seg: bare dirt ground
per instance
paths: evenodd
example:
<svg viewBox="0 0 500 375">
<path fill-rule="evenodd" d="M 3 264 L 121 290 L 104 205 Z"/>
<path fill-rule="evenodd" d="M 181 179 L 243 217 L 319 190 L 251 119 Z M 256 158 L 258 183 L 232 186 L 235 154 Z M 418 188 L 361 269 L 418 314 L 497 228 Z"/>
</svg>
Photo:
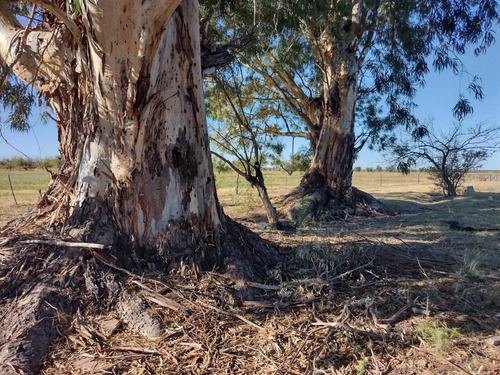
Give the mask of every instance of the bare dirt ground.
<svg viewBox="0 0 500 375">
<path fill-rule="evenodd" d="M 96 254 L 95 264 L 128 285 L 144 302 L 141 307 L 160 327 L 160 337 L 147 338 L 140 329 L 112 310 L 105 315 L 91 303 L 73 316 L 67 316 L 58 305 L 48 306 L 52 313 L 50 319 L 58 328 L 60 336 L 44 360 L 40 374 L 315 374 L 500 374 L 500 346 L 493 346 L 489 340 L 500 333 L 500 188 L 450 200 L 425 192 L 382 191 L 377 196 L 399 214 L 317 224 L 281 232 L 267 228 L 257 200 L 251 197 L 219 193 L 227 213 L 279 247 L 283 260 L 261 284 L 246 284 L 255 292 L 252 299 L 242 299 L 238 291 L 240 284 L 216 272 L 202 273 L 185 266 L 175 275 L 135 275 L 114 266 Z M 66 283 L 86 284 L 84 272 L 78 268 L 59 272 Z M 50 246 L 38 254 L 41 262 L 50 257 Z M 26 251 L 3 248 L 0 252 L 0 264 L 9 251 Z M 458 221 L 458 228 L 452 229 L 447 221 Z M 24 272 L 20 266 L 10 272 Z"/>
</svg>

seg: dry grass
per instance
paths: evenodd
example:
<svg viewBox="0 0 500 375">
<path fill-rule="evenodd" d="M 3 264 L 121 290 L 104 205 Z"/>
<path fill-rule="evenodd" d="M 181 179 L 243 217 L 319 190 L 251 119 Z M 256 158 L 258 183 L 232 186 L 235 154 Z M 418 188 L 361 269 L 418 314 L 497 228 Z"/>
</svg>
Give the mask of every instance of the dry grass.
<svg viewBox="0 0 500 375">
<path fill-rule="evenodd" d="M 401 214 L 319 224 L 288 233 L 260 229 L 264 216 L 255 192 L 241 184 L 238 196 L 230 186 L 220 186 L 218 193 L 226 213 L 242 221 L 279 246 L 285 262 L 268 274 L 267 289 L 255 284 L 253 301 L 241 299 L 234 281 L 214 272 L 202 274 L 186 267 L 173 276 L 155 275 L 150 279 L 110 269 L 147 302 L 145 309 L 163 326 L 163 335 L 157 339 L 147 339 L 113 312 L 108 315 L 96 314 L 90 305 L 75 321 L 57 313 L 65 337 L 55 344 L 45 362 L 42 374 L 313 374 L 500 374 L 500 354 L 497 348 L 485 345 L 485 338 L 500 334 L 500 231 L 459 231 L 451 229 L 444 221 L 455 220 L 464 226 L 487 229 L 500 229 L 500 181 L 472 181 L 478 194 L 449 200 L 440 198 L 420 176 L 420 185 L 407 180 L 380 185 L 378 180 L 360 178 L 370 175 L 377 178 L 377 172 L 362 172 L 356 185 L 383 200 Z M 277 175 L 270 193 L 276 196 L 293 187 L 281 183 Z M 83 275 L 75 271 L 72 283 L 82 283 Z"/>
</svg>

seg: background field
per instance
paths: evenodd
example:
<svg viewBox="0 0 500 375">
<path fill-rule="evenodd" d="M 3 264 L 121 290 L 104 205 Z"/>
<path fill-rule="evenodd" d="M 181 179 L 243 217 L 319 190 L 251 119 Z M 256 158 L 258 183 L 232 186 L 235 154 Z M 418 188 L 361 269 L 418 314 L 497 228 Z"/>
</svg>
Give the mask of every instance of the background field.
<svg viewBox="0 0 500 375">
<path fill-rule="evenodd" d="M 0 169 L 0 226 L 19 215 L 38 201 L 39 191 L 44 192 L 50 179 L 49 173 L 43 169 L 25 170 L 12 170 Z M 406 176 L 396 172 L 380 172 L 354 171 L 353 176 L 353 184 L 357 187 L 382 199 L 384 194 L 407 193 L 409 197 L 413 193 L 439 193 L 426 172 L 412 172 Z M 238 182 L 238 194 L 236 194 L 236 174 L 232 172 L 216 173 L 216 184 L 219 197 L 227 213 L 240 216 L 254 206 L 258 209 L 258 193 L 241 177 Z M 299 184 L 301 173 L 294 173 L 291 177 L 281 170 L 266 170 L 264 176 L 271 197 L 278 197 Z M 477 192 L 500 192 L 500 171 L 480 171 L 469 173 L 466 177 L 464 185 L 473 185 Z M 16 206 L 10 187 L 8 178 L 9 174 L 18 205 Z"/>
</svg>

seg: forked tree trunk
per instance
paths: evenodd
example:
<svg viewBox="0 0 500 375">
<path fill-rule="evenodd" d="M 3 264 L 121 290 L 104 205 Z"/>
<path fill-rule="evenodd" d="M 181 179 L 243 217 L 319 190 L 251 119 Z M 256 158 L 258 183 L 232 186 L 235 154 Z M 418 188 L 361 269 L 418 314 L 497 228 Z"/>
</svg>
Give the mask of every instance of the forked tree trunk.
<svg viewBox="0 0 500 375">
<path fill-rule="evenodd" d="M 357 206 L 369 207 L 374 210 L 382 209 L 380 203 L 369 195 L 360 191 L 352 186 L 352 176 L 354 157 L 354 113 L 356 104 L 358 67 L 354 55 L 339 64 L 336 63 L 343 60 L 331 57 L 332 64 L 326 72 L 323 87 L 323 96 L 320 102 L 311 102 L 309 110 L 309 118 L 313 118 L 318 131 L 311 131 L 311 137 L 313 148 L 313 158 L 309 169 L 302 179 L 299 187 L 286 196 L 283 201 L 291 204 L 288 208 L 288 213 L 291 219 L 303 221 L 309 219 L 327 219 L 331 217 L 348 215 L 356 212 Z M 296 217 L 307 213 L 308 218 Z"/>
<path fill-rule="evenodd" d="M 297 220 L 297 214 L 307 213 L 308 218 L 321 220 L 353 213 L 364 214 L 382 210 L 381 204 L 369 195 L 360 191 L 352 186 L 352 170 L 354 159 L 355 143 L 354 122 L 356 102 L 358 91 L 358 75 L 365 56 L 363 52 L 356 49 L 356 41 L 359 37 L 357 25 L 361 22 L 363 8 L 360 2 L 353 2 L 350 19 L 343 16 L 343 26 L 339 29 L 329 26 L 321 30 L 307 19 L 302 20 L 302 31 L 309 44 L 311 51 L 322 67 L 322 84 L 320 97 L 312 98 L 305 94 L 287 74 L 279 74 L 277 79 L 293 93 L 300 106 L 299 116 L 304 119 L 309 131 L 309 137 L 313 150 L 313 158 L 309 169 L 304 176 L 299 186 L 281 199 L 291 219 Z M 332 17 L 338 17 L 333 10 Z M 305 218 L 300 218 L 301 223 Z"/>
<path fill-rule="evenodd" d="M 346 212 L 361 214 L 370 214 L 374 211 L 386 211 L 374 198 L 352 186 L 352 170 L 355 148 L 354 117 L 358 88 L 358 76 L 374 34 L 372 30 L 363 38 L 366 28 L 364 24 L 367 10 L 362 1 L 353 1 L 340 8 L 332 7 L 324 16 L 330 18 L 329 23 L 319 27 L 312 18 L 301 18 L 301 30 L 319 67 L 321 79 L 320 95 L 313 97 L 297 83 L 293 71 L 282 67 L 279 60 L 273 56 L 266 56 L 273 64 L 273 75 L 265 69 L 257 69 L 278 91 L 291 108 L 304 122 L 308 130 L 307 136 L 313 149 L 313 158 L 309 169 L 298 187 L 280 199 L 283 207 L 294 221 L 298 212 L 307 212 L 311 219 L 322 219 L 340 215 L 345 216 Z"/>
<path fill-rule="evenodd" d="M 346 46 L 340 42 L 335 42 L 335 37 L 326 32 L 322 38 L 325 45 L 323 53 L 327 61 L 323 79 L 323 88 L 322 107 L 320 122 L 320 130 L 317 143 L 315 144 L 312 163 L 302 182 L 304 184 L 314 184 L 322 180 L 322 184 L 332 190 L 335 199 L 342 203 L 350 200 L 352 181 L 352 171 L 354 152 L 354 117 L 357 95 L 359 65 L 354 53 L 344 52 Z"/>
</svg>

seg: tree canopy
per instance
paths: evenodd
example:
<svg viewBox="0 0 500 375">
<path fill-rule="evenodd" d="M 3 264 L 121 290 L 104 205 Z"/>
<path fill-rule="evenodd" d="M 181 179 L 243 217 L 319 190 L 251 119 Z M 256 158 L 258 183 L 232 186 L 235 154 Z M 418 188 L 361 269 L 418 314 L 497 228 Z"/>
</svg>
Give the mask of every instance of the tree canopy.
<svg viewBox="0 0 500 375">
<path fill-rule="evenodd" d="M 457 103 L 451 110 L 459 120 L 474 110 L 470 99 L 483 99 L 479 77 L 468 74 L 460 59 L 471 47 L 476 55 L 483 54 L 494 41 L 494 28 L 499 19 L 498 2 L 491 0 L 471 1 L 455 0 L 425 1 L 356 1 L 348 0 L 336 1 L 326 0 L 298 1 L 276 2 L 257 1 L 245 7 L 236 6 L 234 1 L 204 2 L 204 8 L 211 16 L 212 27 L 208 29 L 213 40 L 232 40 L 251 35 L 253 44 L 239 54 L 239 58 L 262 75 L 268 84 L 273 85 L 287 105 L 301 118 L 304 127 L 314 133 L 316 122 L 308 109 L 312 102 L 322 96 L 324 81 L 329 78 L 324 74 L 331 68 L 337 69 L 351 56 L 355 59 L 359 100 L 356 109 L 358 134 L 374 136 L 397 125 L 417 126 L 417 120 L 413 115 L 415 92 L 426 83 L 426 76 L 432 69 L 439 72 L 449 68 L 457 75 L 461 75 L 468 83 L 465 90 L 457 93 Z M 377 139 L 382 144 L 392 139 L 387 136 Z M 383 105 L 384 110 L 373 110 Z"/>
</svg>

